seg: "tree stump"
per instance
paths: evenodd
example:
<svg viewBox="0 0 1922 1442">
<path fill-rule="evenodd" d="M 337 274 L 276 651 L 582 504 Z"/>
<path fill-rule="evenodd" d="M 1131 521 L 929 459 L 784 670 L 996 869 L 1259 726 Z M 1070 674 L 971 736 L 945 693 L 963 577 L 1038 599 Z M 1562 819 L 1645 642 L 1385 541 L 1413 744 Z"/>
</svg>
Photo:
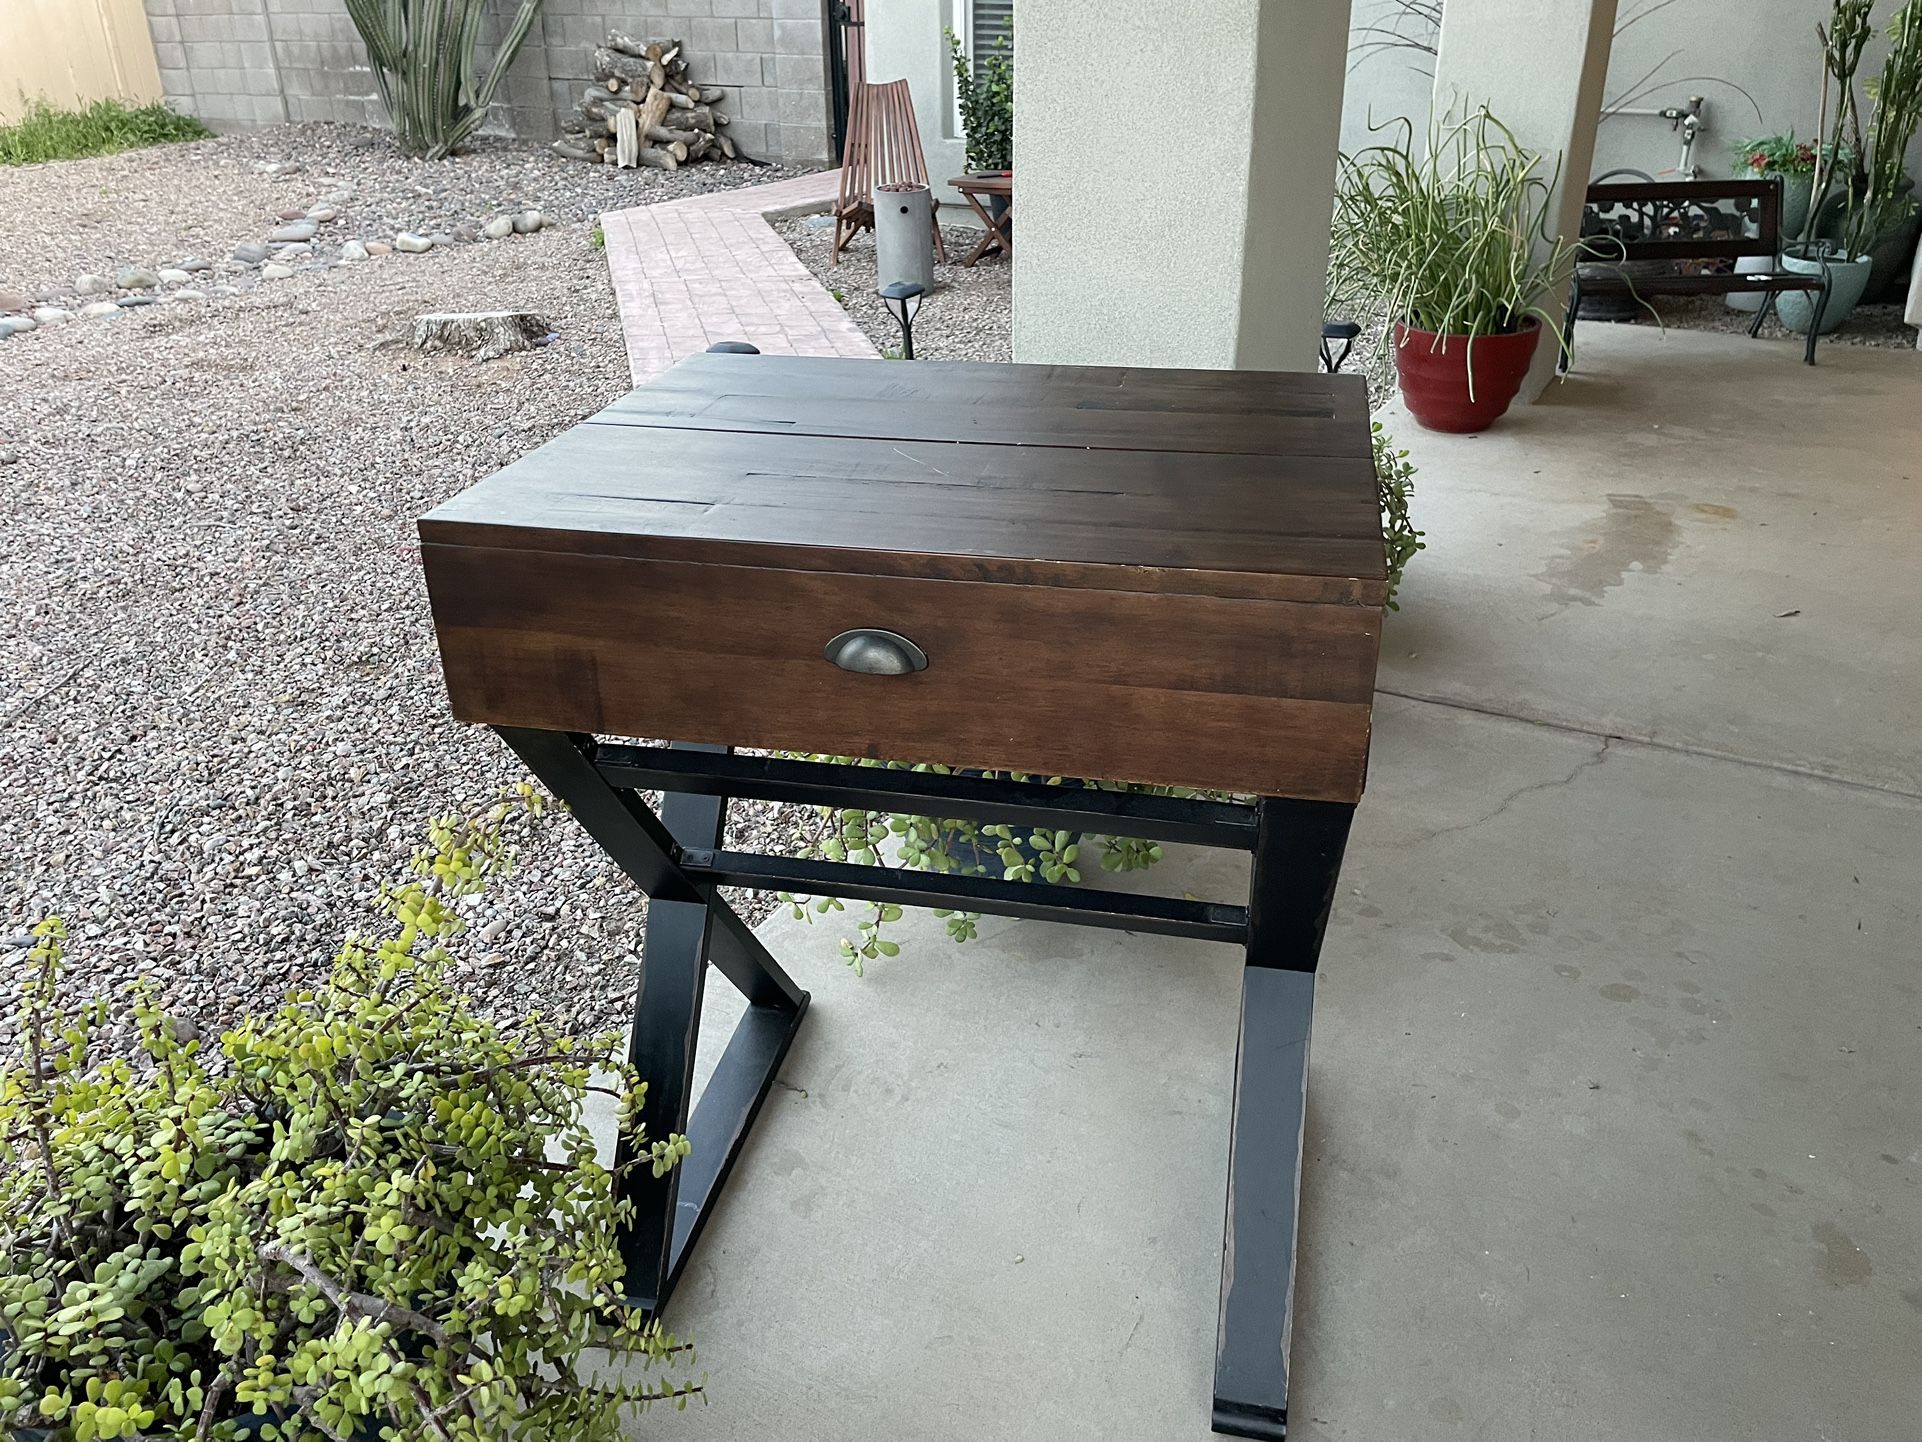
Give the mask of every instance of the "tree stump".
<svg viewBox="0 0 1922 1442">
<path fill-rule="evenodd" d="M 486 361 L 508 353 L 530 349 L 552 332 L 547 320 L 530 312 L 498 311 L 470 313 L 428 313 L 415 317 L 411 344 L 422 352 L 453 351 L 473 355 L 476 360 Z"/>
</svg>

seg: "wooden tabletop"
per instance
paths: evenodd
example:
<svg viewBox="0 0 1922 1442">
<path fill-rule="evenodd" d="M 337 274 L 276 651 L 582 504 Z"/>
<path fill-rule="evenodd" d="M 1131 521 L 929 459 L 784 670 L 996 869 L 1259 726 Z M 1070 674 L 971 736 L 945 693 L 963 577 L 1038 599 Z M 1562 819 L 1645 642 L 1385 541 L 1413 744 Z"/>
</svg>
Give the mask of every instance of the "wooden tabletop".
<svg viewBox="0 0 1922 1442">
<path fill-rule="evenodd" d="M 1280 373 L 915 362 L 704 354 L 683 359 L 663 376 L 437 509 L 420 523 L 423 541 L 806 570 L 1380 605 L 1385 564 L 1363 382 L 1357 377 Z"/>
<path fill-rule="evenodd" d="M 1013 196 L 1013 178 L 1011 174 L 993 175 L 968 174 L 948 180 L 948 186 L 964 193 L 970 192 Z"/>
</svg>

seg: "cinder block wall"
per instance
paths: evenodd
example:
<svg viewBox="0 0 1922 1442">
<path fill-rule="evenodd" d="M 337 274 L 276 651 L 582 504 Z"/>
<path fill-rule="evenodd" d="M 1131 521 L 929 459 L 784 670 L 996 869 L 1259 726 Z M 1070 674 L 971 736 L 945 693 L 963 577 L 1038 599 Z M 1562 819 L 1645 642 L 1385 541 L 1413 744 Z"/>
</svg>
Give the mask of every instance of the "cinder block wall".
<svg viewBox="0 0 1922 1442">
<path fill-rule="evenodd" d="M 645 38 L 680 38 L 698 82 L 728 87 L 729 136 L 748 156 L 797 164 L 827 163 L 831 146 L 825 58 L 826 22 L 823 0 L 549 0 L 498 95 L 488 129 L 535 139 L 552 139 L 591 79 L 592 51 L 611 28 Z M 362 43 L 340 0 L 144 0 L 167 102 L 214 124 L 245 125 L 316 121 L 385 125 Z M 513 12 L 513 0 L 500 0 L 482 33 L 483 57 Z"/>
</svg>

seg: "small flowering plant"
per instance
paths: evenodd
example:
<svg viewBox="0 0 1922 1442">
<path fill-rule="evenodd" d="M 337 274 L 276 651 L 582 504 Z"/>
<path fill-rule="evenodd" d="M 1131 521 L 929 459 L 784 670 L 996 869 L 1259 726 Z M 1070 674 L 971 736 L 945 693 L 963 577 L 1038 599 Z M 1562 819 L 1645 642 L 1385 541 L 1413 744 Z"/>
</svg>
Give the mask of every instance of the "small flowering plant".
<svg viewBox="0 0 1922 1442">
<path fill-rule="evenodd" d="M 1776 175 L 1812 175 L 1817 165 L 1817 152 L 1813 143 L 1799 140 L 1790 132 L 1740 141 L 1732 148 L 1735 161 L 1757 176 Z"/>
<path fill-rule="evenodd" d="M 476 820 L 435 822 L 407 880 L 382 892 L 382 933 L 348 940 L 326 982 L 226 1034 L 212 1058 L 145 993 L 134 1002 L 139 1041 L 129 1057 L 99 1047 L 107 1004 L 62 1002 L 64 930 L 54 918 L 39 925 L 25 976 L 21 1058 L 0 1070 L 0 1438 L 46 1442 L 617 1442 L 624 1412 L 658 1402 L 684 1406 L 699 1384 L 644 1374 L 686 1362 L 685 1350 L 621 1300 L 617 1227 L 626 1214 L 583 1118 L 583 1094 L 606 1089 L 631 1116 L 642 1086 L 630 1070 L 608 1064 L 619 1034 L 578 1037 L 536 1016 L 506 1027 L 477 1015 L 449 982 L 450 947 L 462 926 L 457 905 L 508 866 L 503 827 L 538 810 L 539 797 L 526 787 Z M 635 1164 L 661 1174 L 688 1150 L 680 1136 L 642 1144 Z M 624 1376 L 598 1375 L 585 1364 L 608 1349 L 638 1364 Z M 241 936 L 233 964 L 249 964 Z"/>
</svg>

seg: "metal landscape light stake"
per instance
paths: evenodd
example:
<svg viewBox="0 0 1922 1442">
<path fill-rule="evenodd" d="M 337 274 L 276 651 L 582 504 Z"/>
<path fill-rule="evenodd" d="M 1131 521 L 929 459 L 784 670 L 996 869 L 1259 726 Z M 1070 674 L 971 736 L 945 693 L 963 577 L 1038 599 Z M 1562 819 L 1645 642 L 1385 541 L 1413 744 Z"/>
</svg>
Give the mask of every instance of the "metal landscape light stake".
<svg viewBox="0 0 1922 1442">
<path fill-rule="evenodd" d="M 921 307 L 925 291 L 922 285 L 910 282 L 895 282 L 879 288 L 878 293 L 901 328 L 903 339 L 903 358 L 911 362 L 914 358 L 912 334 L 912 322 Z"/>
</svg>

